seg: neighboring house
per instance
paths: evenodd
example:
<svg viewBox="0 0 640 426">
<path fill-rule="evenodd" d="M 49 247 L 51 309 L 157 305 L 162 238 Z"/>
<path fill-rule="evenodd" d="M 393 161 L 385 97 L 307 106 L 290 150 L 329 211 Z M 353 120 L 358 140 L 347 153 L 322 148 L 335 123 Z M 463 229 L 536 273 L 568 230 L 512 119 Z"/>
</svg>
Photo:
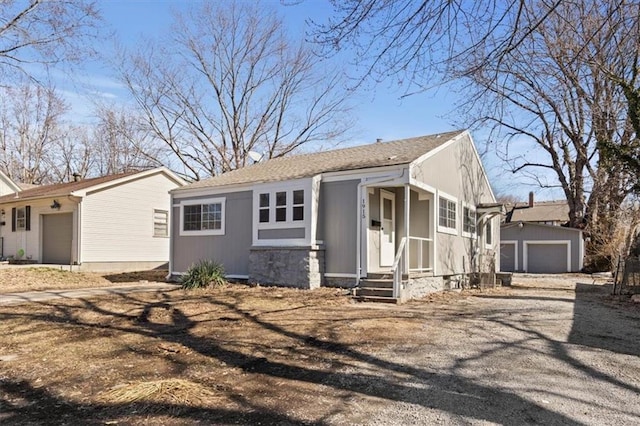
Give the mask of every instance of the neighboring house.
<svg viewBox="0 0 640 426">
<path fill-rule="evenodd" d="M 22 190 L 21 186 L 8 177 L 4 172 L 0 171 L 0 197 L 9 194 L 14 194 Z"/>
<path fill-rule="evenodd" d="M 81 270 L 106 271 L 119 271 L 157 267 L 167 262 L 169 257 L 170 207 L 169 191 L 183 185 L 184 181 L 164 167 L 140 172 L 133 172 L 58 184 L 38 186 L 0 197 L 0 236 L 2 240 L 2 257 L 15 257 L 22 252 L 24 258 L 37 263 L 75 265 Z"/>
<path fill-rule="evenodd" d="M 397 298 L 415 297 L 444 287 L 448 279 L 477 270 L 498 260 L 498 231 L 501 206 L 497 204 L 470 135 L 466 130 L 441 134 L 273 159 L 188 185 L 171 191 L 173 211 L 170 272 L 178 276 L 200 259 L 211 259 L 223 264 L 228 277 L 268 284 L 315 288 L 321 285 L 340 286 L 373 285 L 372 277 L 386 279 L 394 273 L 393 296 Z"/>
<path fill-rule="evenodd" d="M 584 250 L 583 230 L 567 227 L 569 207 L 566 201 L 551 201 L 535 202 L 533 193 L 529 193 L 529 203 L 518 203 L 511 207 L 507 213 L 505 221 L 501 226 L 500 238 L 501 242 L 501 270 L 507 272 L 554 273 L 579 272 L 583 268 Z"/>
</svg>

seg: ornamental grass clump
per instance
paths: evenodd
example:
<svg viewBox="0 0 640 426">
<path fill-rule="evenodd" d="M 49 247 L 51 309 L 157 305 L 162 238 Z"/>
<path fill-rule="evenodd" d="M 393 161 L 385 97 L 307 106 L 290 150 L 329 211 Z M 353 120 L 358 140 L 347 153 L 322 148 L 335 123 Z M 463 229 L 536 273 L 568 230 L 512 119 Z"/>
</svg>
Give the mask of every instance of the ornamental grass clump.
<svg viewBox="0 0 640 426">
<path fill-rule="evenodd" d="M 227 283 L 226 282 L 223 266 L 215 261 L 207 260 L 201 260 L 191 266 L 181 280 L 182 288 L 187 289 L 205 288 L 211 286 L 221 286 Z"/>
</svg>

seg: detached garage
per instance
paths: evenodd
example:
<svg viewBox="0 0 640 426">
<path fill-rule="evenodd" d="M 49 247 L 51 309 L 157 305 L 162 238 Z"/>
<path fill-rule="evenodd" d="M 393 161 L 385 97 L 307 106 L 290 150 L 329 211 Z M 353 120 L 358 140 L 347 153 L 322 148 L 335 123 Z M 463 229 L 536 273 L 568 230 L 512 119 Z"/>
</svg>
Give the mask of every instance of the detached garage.
<svg viewBox="0 0 640 426">
<path fill-rule="evenodd" d="M 500 264 L 503 272 L 554 273 L 579 272 L 583 268 L 584 246 L 582 231 L 578 229 L 533 223 L 519 222 L 501 225 L 501 255 Z"/>
</svg>

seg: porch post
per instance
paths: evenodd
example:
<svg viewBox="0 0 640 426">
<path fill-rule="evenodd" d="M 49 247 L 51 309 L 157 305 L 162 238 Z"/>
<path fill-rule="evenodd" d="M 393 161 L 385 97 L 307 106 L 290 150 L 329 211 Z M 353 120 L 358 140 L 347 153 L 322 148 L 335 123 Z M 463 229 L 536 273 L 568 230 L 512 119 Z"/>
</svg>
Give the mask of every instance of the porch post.
<svg viewBox="0 0 640 426">
<path fill-rule="evenodd" d="M 410 188 L 409 184 L 404 184 L 404 197 L 405 201 L 404 206 L 404 234 L 406 238 L 405 250 L 404 265 L 404 269 L 408 276 L 410 261 L 409 263 L 410 241 L 409 237 L 410 223 Z"/>
</svg>

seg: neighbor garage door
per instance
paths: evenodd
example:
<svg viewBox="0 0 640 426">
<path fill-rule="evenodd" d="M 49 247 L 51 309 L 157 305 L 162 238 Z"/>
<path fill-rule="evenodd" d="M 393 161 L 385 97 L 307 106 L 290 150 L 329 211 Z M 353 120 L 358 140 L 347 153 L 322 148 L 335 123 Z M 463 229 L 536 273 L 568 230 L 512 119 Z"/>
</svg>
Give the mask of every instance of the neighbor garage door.
<svg viewBox="0 0 640 426">
<path fill-rule="evenodd" d="M 42 262 L 50 264 L 71 264 L 72 228 L 73 221 L 71 212 L 67 214 L 59 214 L 43 215 L 42 250 Z"/>
<path fill-rule="evenodd" d="M 526 256 L 527 260 L 527 272 L 534 273 L 563 273 L 568 272 L 567 251 L 569 245 L 562 243 L 551 243 L 529 244 L 524 243 L 527 245 L 527 252 Z"/>
<path fill-rule="evenodd" d="M 515 249 L 516 245 L 512 243 L 502 243 L 500 249 L 500 270 L 504 272 L 516 272 L 515 259 Z"/>
</svg>

